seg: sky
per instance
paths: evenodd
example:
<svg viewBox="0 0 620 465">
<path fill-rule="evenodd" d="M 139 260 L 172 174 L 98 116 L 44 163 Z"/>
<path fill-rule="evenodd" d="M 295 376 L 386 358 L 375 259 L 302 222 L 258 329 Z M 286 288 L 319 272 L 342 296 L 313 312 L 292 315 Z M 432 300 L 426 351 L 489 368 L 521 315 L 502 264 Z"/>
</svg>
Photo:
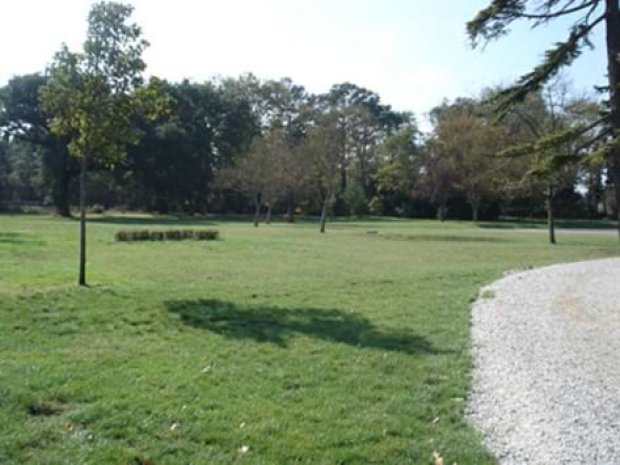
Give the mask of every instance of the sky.
<svg viewBox="0 0 620 465">
<path fill-rule="evenodd" d="M 565 22 L 534 29 L 521 25 L 514 26 L 510 35 L 483 48 L 471 49 L 465 33 L 465 23 L 491 0 L 263 0 L 129 0 L 136 7 L 132 18 L 143 28 L 143 35 L 151 44 L 144 56 L 149 74 L 176 81 L 186 78 L 198 82 L 219 76 L 237 76 L 248 71 L 264 79 L 289 77 L 312 93 L 326 92 L 334 83 L 348 81 L 377 92 L 383 102 L 400 111 L 413 111 L 422 125 L 426 112 L 444 100 L 460 96 L 475 97 L 486 87 L 510 83 L 538 63 L 544 50 L 565 37 L 570 24 Z M 0 87 L 14 75 L 43 71 L 63 42 L 76 51 L 85 39 L 87 16 L 92 0 L 0 0 Z M 604 31 L 599 30 L 593 39 L 594 49 L 586 51 L 565 75 L 577 92 L 590 92 L 595 84 L 605 84 Z"/>
</svg>

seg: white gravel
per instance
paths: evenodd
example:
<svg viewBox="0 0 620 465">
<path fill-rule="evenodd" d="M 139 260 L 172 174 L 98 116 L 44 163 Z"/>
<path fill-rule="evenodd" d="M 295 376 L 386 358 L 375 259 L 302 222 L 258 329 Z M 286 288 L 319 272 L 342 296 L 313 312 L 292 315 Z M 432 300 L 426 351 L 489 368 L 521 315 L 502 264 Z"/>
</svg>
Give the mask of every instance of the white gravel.
<svg viewBox="0 0 620 465">
<path fill-rule="evenodd" d="M 485 445 L 495 454 L 501 465 L 539 465 L 559 464 L 620 465 L 620 258 L 553 266 L 512 274 L 483 289 L 472 313 L 472 347 L 474 366 L 471 395 L 468 404 L 468 418 L 483 435 Z"/>
</svg>

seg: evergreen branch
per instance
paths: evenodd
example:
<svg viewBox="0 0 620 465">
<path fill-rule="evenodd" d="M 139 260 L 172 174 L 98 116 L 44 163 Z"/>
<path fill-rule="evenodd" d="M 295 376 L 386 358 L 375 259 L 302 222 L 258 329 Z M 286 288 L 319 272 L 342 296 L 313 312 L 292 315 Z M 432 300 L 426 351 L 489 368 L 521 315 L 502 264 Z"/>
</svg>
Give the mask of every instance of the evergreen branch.
<svg viewBox="0 0 620 465">
<path fill-rule="evenodd" d="M 521 77 L 516 84 L 502 91 L 495 97 L 499 102 L 496 109 L 499 115 L 500 119 L 504 117 L 511 106 L 518 102 L 522 102 L 529 93 L 537 91 L 563 67 L 571 64 L 581 53 L 582 42 L 587 39 L 588 34 L 601 22 L 605 19 L 605 15 L 601 15 L 591 23 L 587 25 L 581 24 L 573 27 L 567 41 L 557 43 L 556 47 L 545 52 L 545 57 L 542 63 L 534 68 L 534 70 Z"/>
<path fill-rule="evenodd" d="M 546 11 L 539 13 L 531 13 L 527 12 L 525 0 L 493 0 L 489 6 L 478 12 L 475 18 L 467 23 L 467 32 L 473 47 L 477 46 L 480 38 L 487 42 L 500 37 L 506 33 L 509 25 L 514 21 L 521 19 L 536 21 L 534 27 L 547 22 L 553 19 L 574 14 L 589 8 L 593 10 L 600 4 L 601 0 L 589 0 L 572 7 L 576 0 L 570 0 L 561 8 L 554 11 L 553 7 L 557 4 L 557 0 L 548 0 L 545 4 Z M 587 20 L 591 13 L 587 13 L 586 18 Z"/>
</svg>

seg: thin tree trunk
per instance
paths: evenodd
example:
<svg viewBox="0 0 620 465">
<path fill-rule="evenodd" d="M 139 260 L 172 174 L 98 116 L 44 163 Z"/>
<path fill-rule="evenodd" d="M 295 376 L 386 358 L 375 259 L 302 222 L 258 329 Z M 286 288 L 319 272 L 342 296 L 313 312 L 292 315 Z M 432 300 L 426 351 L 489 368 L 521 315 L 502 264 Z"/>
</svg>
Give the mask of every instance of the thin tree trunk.
<svg viewBox="0 0 620 465">
<path fill-rule="evenodd" d="M 287 190 L 287 206 L 286 221 L 290 223 L 292 223 L 295 221 L 294 216 L 294 202 L 293 191 L 290 187 Z"/>
<path fill-rule="evenodd" d="M 61 179 L 56 182 L 52 189 L 52 193 L 56 214 L 62 217 L 70 217 L 71 215 L 69 200 L 69 196 L 70 178 L 69 174 L 65 172 L 62 175 Z"/>
<path fill-rule="evenodd" d="M 616 135 L 620 129 L 620 64 L 619 60 L 620 54 L 620 7 L 617 0 L 606 0 L 606 38 L 608 65 L 608 77 L 610 98 L 609 98 L 611 114 L 612 128 Z M 620 237 L 620 147 L 614 145 L 610 154 L 612 167 L 614 176 L 617 216 L 619 239 Z"/>
<path fill-rule="evenodd" d="M 266 225 L 271 223 L 272 210 L 272 206 L 271 202 L 267 204 L 267 210 L 265 220 Z"/>
<path fill-rule="evenodd" d="M 472 218 L 473 222 L 477 223 L 479 220 L 479 203 L 475 202 L 472 206 Z"/>
<path fill-rule="evenodd" d="M 79 237 L 79 273 L 78 284 L 81 286 L 86 286 L 86 207 L 86 182 L 87 160 L 86 154 L 82 158 L 79 180 L 80 200 Z"/>
<path fill-rule="evenodd" d="M 261 206 L 261 194 L 256 192 L 255 197 L 255 203 L 256 207 L 254 219 L 254 226 L 258 228 Z"/>
<path fill-rule="evenodd" d="M 447 213 L 447 200 L 442 200 L 438 208 L 437 213 L 437 218 L 442 222 L 446 221 Z"/>
<path fill-rule="evenodd" d="M 472 210 L 472 221 L 474 222 L 478 222 L 479 218 L 480 202 L 481 204 L 480 197 L 478 194 L 473 194 L 469 196 L 469 200 Z"/>
<path fill-rule="evenodd" d="M 326 221 L 327 217 L 327 210 L 330 196 L 326 196 L 323 203 L 320 220 L 320 232 L 323 233 L 325 232 Z"/>
<path fill-rule="evenodd" d="M 556 244 L 555 229 L 554 204 L 554 192 L 553 188 L 550 184 L 548 188 L 547 199 L 547 212 L 548 222 L 549 240 L 551 244 Z"/>
</svg>

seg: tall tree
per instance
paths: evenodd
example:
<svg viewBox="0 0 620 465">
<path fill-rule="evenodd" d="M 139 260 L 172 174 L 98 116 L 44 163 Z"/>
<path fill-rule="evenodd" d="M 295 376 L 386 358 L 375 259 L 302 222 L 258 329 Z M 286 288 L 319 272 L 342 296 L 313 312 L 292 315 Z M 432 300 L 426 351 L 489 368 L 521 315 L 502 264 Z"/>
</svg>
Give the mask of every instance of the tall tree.
<svg viewBox="0 0 620 465">
<path fill-rule="evenodd" d="M 563 139 L 557 135 L 569 134 L 575 126 L 588 126 L 592 121 L 593 108 L 598 106 L 585 99 L 575 99 L 570 97 L 566 81 L 561 78 L 555 78 L 540 91 L 529 94 L 523 103 L 514 105 L 508 110 L 506 122 L 513 128 L 522 126 L 512 134 L 520 134 L 520 144 L 510 146 L 498 153 L 512 157 L 524 157 L 527 164 L 521 181 L 531 190 L 544 192 L 548 223 L 549 239 L 552 244 L 556 244 L 555 225 L 555 217 L 556 197 L 559 192 L 573 190 L 577 182 L 578 167 L 576 163 L 568 163 L 586 159 L 588 141 L 583 142 L 584 137 Z"/>
<path fill-rule="evenodd" d="M 40 98 L 45 112 L 52 116 L 51 129 L 55 134 L 70 138 L 68 146 L 71 154 L 80 160 L 80 194 L 79 285 L 86 286 L 86 176 L 89 163 L 95 162 L 111 166 L 125 155 L 127 145 L 138 143 L 140 135 L 132 121 L 136 113 L 143 110 L 150 112 L 162 103 L 153 98 L 153 89 L 143 87 L 142 71 L 146 68 L 141 56 L 148 43 L 141 38 L 141 30 L 136 24 L 128 23 L 133 7 L 117 3 L 99 2 L 93 5 L 88 17 L 88 32 L 82 53 L 71 53 L 66 46 L 57 54 L 51 67 L 49 81 L 41 90 Z"/>
<path fill-rule="evenodd" d="M 282 130 L 275 129 L 263 136 L 257 136 L 244 156 L 238 158 L 235 165 L 221 171 L 219 177 L 222 186 L 248 194 L 253 199 L 255 208 L 254 226 L 258 227 L 261 207 L 267 205 L 266 223 L 270 223 L 273 206 L 276 201 L 284 196 L 288 188 L 290 177 L 294 175 L 296 168 L 284 134 Z"/>
<path fill-rule="evenodd" d="M 321 233 L 325 232 L 328 211 L 330 206 L 334 201 L 341 182 L 341 166 L 343 162 L 340 151 L 343 135 L 338 125 L 338 113 L 330 113 L 323 116 L 309 131 L 306 137 L 297 150 L 298 161 L 303 167 L 304 181 L 310 190 L 316 194 L 321 206 L 321 212 L 319 229 Z"/>
<path fill-rule="evenodd" d="M 386 138 L 379 148 L 379 166 L 375 179 L 377 190 L 377 195 L 373 204 L 376 213 L 391 214 L 401 214 L 406 211 L 413 199 L 414 189 L 418 182 L 422 165 L 422 154 L 418 143 L 419 132 L 415 124 L 410 124 L 402 127 L 395 133 Z"/>
<path fill-rule="evenodd" d="M 461 110 L 457 111 L 441 119 L 435 130 L 438 148 L 448 160 L 447 169 L 452 169 L 454 173 L 455 187 L 464 191 L 467 200 L 472 210 L 472 221 L 478 222 L 481 204 L 484 197 L 494 195 L 499 188 L 499 178 L 502 168 L 493 157 L 503 144 L 505 140 L 502 127 L 490 125 L 481 118 Z"/>
<path fill-rule="evenodd" d="M 58 136 L 50 131 L 50 124 L 49 117 L 44 113 L 39 100 L 39 91 L 46 83 L 48 78 L 38 73 L 13 77 L 0 91 L 0 132 L 9 137 L 27 142 L 39 148 L 38 152 L 42 155 L 43 175 L 45 183 L 50 190 L 52 201 L 58 215 L 66 217 L 70 216 L 69 189 L 78 171 L 76 162 L 70 157 L 67 148 L 67 141 L 65 137 Z"/>
<path fill-rule="evenodd" d="M 372 193 L 371 181 L 377 169 L 377 149 L 386 137 L 394 132 L 403 124 L 410 122 L 411 114 L 393 111 L 389 105 L 382 104 L 378 94 L 349 82 L 333 85 L 328 93 L 317 96 L 316 103 L 320 113 L 335 115 L 338 128 L 341 132 L 341 145 L 338 151 L 341 160 L 339 164 L 341 181 L 340 192 L 344 191 L 347 186 L 348 178 L 353 175 L 364 189 L 367 196 Z"/>
<path fill-rule="evenodd" d="M 590 46 L 590 40 L 594 30 L 598 27 L 604 25 L 606 30 L 607 71 L 609 102 L 609 112 L 597 122 L 602 128 L 589 142 L 594 143 L 606 138 L 606 142 L 598 152 L 608 158 L 615 185 L 616 204 L 620 205 L 620 135 L 620 32 L 620 6 L 617 0 L 492 0 L 489 6 L 480 11 L 474 19 L 467 24 L 468 33 L 475 46 L 480 40 L 487 41 L 498 38 L 507 33 L 510 25 L 514 22 L 520 20 L 531 22 L 534 26 L 543 25 L 559 18 L 572 18 L 573 24 L 567 38 L 546 52 L 543 61 L 530 72 L 522 76 L 515 84 L 501 93 L 499 109 L 503 111 L 516 102 L 521 101 L 530 93 L 538 90 L 564 67 L 571 65 L 585 47 Z M 569 136 L 578 137 L 592 128 L 587 127 L 574 130 L 558 138 L 558 143 L 565 142 Z M 620 236 L 620 208 L 618 208 L 618 230 Z"/>
</svg>

